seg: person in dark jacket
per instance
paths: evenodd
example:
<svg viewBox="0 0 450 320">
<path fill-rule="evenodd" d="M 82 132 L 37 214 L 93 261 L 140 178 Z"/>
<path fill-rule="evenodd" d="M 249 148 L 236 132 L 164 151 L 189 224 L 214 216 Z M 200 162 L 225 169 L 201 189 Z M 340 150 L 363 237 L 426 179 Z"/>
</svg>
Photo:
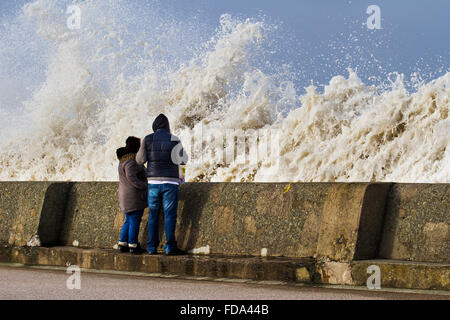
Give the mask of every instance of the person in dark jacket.
<svg viewBox="0 0 450 320">
<path fill-rule="evenodd" d="M 126 142 L 126 147 L 117 149 L 116 154 L 119 160 L 118 172 L 119 174 L 119 188 L 118 192 L 120 207 L 125 216 L 125 221 L 122 228 L 119 244 L 119 248 L 121 252 L 140 253 L 141 250 L 138 241 L 139 228 L 144 210 L 147 206 L 147 181 L 145 175 L 145 168 L 137 163 L 135 158 L 140 146 L 140 139 L 135 137 L 129 137 Z"/>
<path fill-rule="evenodd" d="M 148 225 L 149 239 L 147 243 L 147 250 L 149 254 L 156 254 L 159 243 L 159 234 L 158 230 L 159 212 L 162 206 L 164 212 L 165 222 L 166 243 L 163 249 L 167 255 L 174 255 L 185 254 L 177 246 L 175 234 L 177 215 L 179 185 L 181 182 L 179 165 L 184 165 L 187 161 L 187 156 L 178 137 L 171 135 L 168 118 L 164 114 L 160 114 L 155 119 L 152 126 L 154 133 L 147 135 L 142 142 L 136 158 L 137 163 L 142 165 L 147 163 L 146 173 L 148 182 L 148 196 L 149 214 Z"/>
</svg>

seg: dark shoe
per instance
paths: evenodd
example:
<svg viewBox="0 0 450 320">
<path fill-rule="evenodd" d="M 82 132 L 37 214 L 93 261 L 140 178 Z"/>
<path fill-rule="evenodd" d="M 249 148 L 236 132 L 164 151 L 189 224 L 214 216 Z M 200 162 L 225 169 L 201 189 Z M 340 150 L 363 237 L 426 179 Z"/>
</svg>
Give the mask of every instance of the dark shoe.
<svg viewBox="0 0 450 320">
<path fill-rule="evenodd" d="M 140 254 L 144 252 L 145 251 L 141 248 L 139 242 L 136 247 L 129 247 L 129 252 L 133 254 Z"/>
<path fill-rule="evenodd" d="M 122 254 L 123 253 L 129 252 L 129 248 L 128 245 L 118 245 L 119 250 Z"/>
<path fill-rule="evenodd" d="M 180 255 L 185 255 L 186 253 L 186 252 L 178 248 L 174 248 L 174 249 L 169 250 L 171 251 L 166 251 L 165 254 L 169 256 Z"/>
<path fill-rule="evenodd" d="M 147 251 L 149 255 L 156 255 L 159 253 L 155 250 L 149 250 Z"/>
</svg>

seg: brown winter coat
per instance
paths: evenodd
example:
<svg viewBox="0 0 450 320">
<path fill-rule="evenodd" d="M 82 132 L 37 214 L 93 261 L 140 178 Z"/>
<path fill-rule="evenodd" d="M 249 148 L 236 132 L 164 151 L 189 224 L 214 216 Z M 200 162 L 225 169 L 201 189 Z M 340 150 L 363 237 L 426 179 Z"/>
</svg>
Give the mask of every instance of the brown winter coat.
<svg viewBox="0 0 450 320">
<path fill-rule="evenodd" d="M 145 169 L 143 166 L 137 164 L 135 160 L 135 154 L 126 154 L 119 159 L 119 164 L 118 168 L 119 176 L 119 188 L 118 193 L 119 197 L 120 207 L 123 213 L 128 213 L 139 210 L 143 210 L 148 206 L 147 201 L 148 183 L 146 178 Z"/>
</svg>

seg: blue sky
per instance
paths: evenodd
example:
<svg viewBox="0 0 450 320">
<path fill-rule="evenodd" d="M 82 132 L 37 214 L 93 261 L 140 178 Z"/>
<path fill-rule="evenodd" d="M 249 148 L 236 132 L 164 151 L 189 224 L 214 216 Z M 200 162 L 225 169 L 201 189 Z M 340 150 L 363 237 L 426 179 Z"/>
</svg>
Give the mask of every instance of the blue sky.
<svg viewBox="0 0 450 320">
<path fill-rule="evenodd" d="M 149 3 L 148 10 L 157 5 L 177 19 L 195 19 L 204 23 L 211 32 L 217 27 L 220 15 L 226 13 L 243 18 L 264 16 L 264 21 L 280 27 L 273 42 L 278 51 L 273 58 L 281 64 L 287 62 L 296 73 L 294 80 L 299 87 L 307 86 L 311 81 L 317 84 L 326 84 L 333 75 L 347 75 L 346 68 L 351 67 L 357 70 L 360 77 L 367 83 L 384 81 L 390 72 L 404 73 L 407 79 L 413 71 L 419 71 L 424 80 L 431 80 L 445 73 L 450 65 L 450 0 L 419 1 L 405 0 L 276 0 L 172 0 L 156 1 L 133 0 L 140 3 Z M 364 25 L 369 15 L 366 12 L 367 6 L 376 4 L 381 8 L 381 30 L 370 30 Z M 0 21 L 6 16 L 15 14 L 26 1 L 22 0 L 16 1 L 0 1 Z"/>
<path fill-rule="evenodd" d="M 423 77 L 430 79 L 443 74 L 450 65 L 450 0 L 421 1 L 403 0 L 366 1 L 362 0 L 345 1 L 339 0 L 244 0 L 210 1 L 205 0 L 183 1 L 168 0 L 173 10 L 180 10 L 184 12 L 197 11 L 212 23 L 223 12 L 246 16 L 256 16 L 261 13 L 267 15 L 270 21 L 282 24 L 281 43 L 284 37 L 295 40 L 295 44 L 285 58 L 298 67 L 307 70 L 304 75 L 319 83 L 327 83 L 330 75 L 344 74 L 347 66 L 359 68 L 362 79 L 372 76 L 385 77 L 388 72 L 401 72 L 407 76 L 414 71 L 421 71 Z M 369 5 L 378 5 L 381 10 L 381 30 L 370 30 L 365 26 L 368 16 L 366 10 Z M 317 57 L 323 55 L 341 60 L 338 66 L 326 67 L 322 73 L 319 69 L 327 62 Z M 369 67 L 367 61 L 372 60 L 371 53 L 378 62 Z M 344 53 L 334 48 L 344 46 Z M 308 62 L 311 58 L 312 69 L 308 70 Z M 344 54 L 349 54 L 350 58 L 345 61 Z"/>
</svg>

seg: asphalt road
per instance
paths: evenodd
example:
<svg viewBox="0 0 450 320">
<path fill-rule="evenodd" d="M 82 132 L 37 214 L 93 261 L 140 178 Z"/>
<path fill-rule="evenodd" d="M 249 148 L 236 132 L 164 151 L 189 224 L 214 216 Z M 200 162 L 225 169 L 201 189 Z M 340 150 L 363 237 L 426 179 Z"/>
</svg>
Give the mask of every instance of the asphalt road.
<svg viewBox="0 0 450 320">
<path fill-rule="evenodd" d="M 80 279 L 80 289 L 67 289 L 67 280 L 71 275 L 66 273 L 62 270 L 46 270 L 0 266 L 0 299 L 4 300 L 19 299 L 50 299 L 54 300 L 89 299 L 112 299 L 125 300 L 129 299 L 160 300 L 172 299 L 183 300 L 199 299 L 238 300 L 293 300 L 316 299 L 320 300 L 331 299 L 339 300 L 396 299 L 445 299 L 450 300 L 450 296 L 442 296 L 404 292 L 389 292 L 299 287 L 295 286 L 267 285 L 190 280 L 163 278 L 81 272 Z"/>
</svg>

